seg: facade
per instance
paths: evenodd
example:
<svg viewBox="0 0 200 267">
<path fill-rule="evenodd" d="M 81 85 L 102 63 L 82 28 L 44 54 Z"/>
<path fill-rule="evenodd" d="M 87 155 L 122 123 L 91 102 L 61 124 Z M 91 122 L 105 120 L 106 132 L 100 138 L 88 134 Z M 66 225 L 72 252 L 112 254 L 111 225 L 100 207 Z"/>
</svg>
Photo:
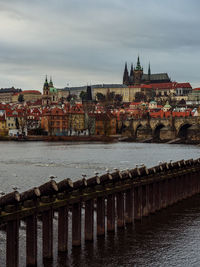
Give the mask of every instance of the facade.
<svg viewBox="0 0 200 267">
<path fill-rule="evenodd" d="M 33 102 L 38 100 L 42 99 L 42 95 L 40 91 L 34 90 L 26 90 L 24 91 L 23 91 L 16 93 L 12 96 L 12 102 L 14 103 L 18 102 L 18 99 L 19 95 L 23 95 L 24 101 L 28 102 L 29 101 Z"/>
<path fill-rule="evenodd" d="M 0 89 L 0 102 L 3 103 L 10 103 L 12 102 L 12 98 L 15 93 L 18 93 L 22 91 L 21 89 L 16 89 L 13 87 L 11 88 L 4 88 Z"/>
<path fill-rule="evenodd" d="M 141 66 L 139 57 L 138 55 L 137 64 L 135 68 L 133 68 L 133 64 L 131 64 L 130 75 L 127 67 L 127 63 L 125 63 L 125 65 L 123 77 L 123 84 L 127 85 L 127 86 L 144 84 L 155 83 L 166 83 L 171 82 L 171 81 L 167 73 L 162 73 L 152 74 L 151 72 L 150 63 L 149 65 L 148 72 L 147 74 L 143 73 L 143 69 Z"/>
<path fill-rule="evenodd" d="M 95 134 L 98 135 L 107 136 L 112 135 L 116 135 L 117 121 L 115 116 L 111 114 L 105 113 L 96 113 L 95 116 Z"/>
<path fill-rule="evenodd" d="M 43 91 L 42 102 L 42 106 L 49 106 L 53 104 L 58 102 L 58 91 L 54 86 L 51 78 L 50 77 L 50 81 L 49 83 L 46 76 L 45 82 L 43 86 Z"/>
</svg>

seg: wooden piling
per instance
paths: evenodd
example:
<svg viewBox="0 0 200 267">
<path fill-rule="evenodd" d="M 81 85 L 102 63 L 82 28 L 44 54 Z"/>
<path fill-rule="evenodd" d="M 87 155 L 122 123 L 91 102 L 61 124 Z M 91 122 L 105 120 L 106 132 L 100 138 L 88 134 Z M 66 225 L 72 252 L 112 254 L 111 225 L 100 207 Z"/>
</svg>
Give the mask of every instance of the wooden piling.
<svg viewBox="0 0 200 267">
<path fill-rule="evenodd" d="M 60 207 L 58 210 L 58 250 L 59 252 L 63 252 L 67 251 L 68 247 L 68 211 L 69 209 L 67 204 L 66 206 Z"/>
<path fill-rule="evenodd" d="M 114 194 L 110 194 L 109 196 L 108 194 L 107 201 L 107 231 L 114 231 L 115 229 L 115 196 Z"/>
<path fill-rule="evenodd" d="M 45 259 L 49 259 L 53 258 L 53 211 L 51 208 L 50 210 L 44 211 L 42 214 L 42 226 L 43 248 L 43 258 Z"/>
<path fill-rule="evenodd" d="M 37 216 L 35 213 L 34 215 L 28 216 L 26 219 L 26 266 L 37 266 Z"/>
<path fill-rule="evenodd" d="M 105 234 L 105 198 L 103 197 L 98 197 L 97 200 L 97 235 L 100 236 Z"/>
<path fill-rule="evenodd" d="M 117 227 L 122 228 L 120 227 L 124 227 L 125 223 L 124 212 L 124 194 L 123 192 L 119 192 L 116 194 L 117 202 Z"/>
<path fill-rule="evenodd" d="M 134 217 L 134 201 L 133 188 L 130 188 L 132 189 L 127 190 L 125 194 L 125 222 L 128 223 L 133 223 Z"/>
<path fill-rule="evenodd" d="M 80 246 L 81 244 L 81 202 L 77 202 L 79 203 L 74 203 L 72 206 L 72 245 L 75 246 Z"/>
<path fill-rule="evenodd" d="M 8 222 L 6 228 L 7 233 L 6 248 L 6 266 L 9 267 L 18 267 L 19 265 L 19 222 L 17 219 Z"/>
<path fill-rule="evenodd" d="M 88 241 L 92 241 L 93 239 L 94 222 L 94 200 L 92 199 L 85 201 L 85 240 Z"/>
<path fill-rule="evenodd" d="M 142 198 L 142 188 L 141 186 L 138 186 L 134 187 L 134 219 L 136 220 L 140 220 L 141 218 L 141 214 Z"/>
</svg>

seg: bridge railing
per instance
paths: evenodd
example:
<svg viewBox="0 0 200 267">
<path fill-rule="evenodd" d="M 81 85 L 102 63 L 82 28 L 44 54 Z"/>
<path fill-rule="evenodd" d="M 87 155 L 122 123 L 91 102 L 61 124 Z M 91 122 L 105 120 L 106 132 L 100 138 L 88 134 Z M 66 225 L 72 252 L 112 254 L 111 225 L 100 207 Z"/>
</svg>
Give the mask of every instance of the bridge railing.
<svg viewBox="0 0 200 267">
<path fill-rule="evenodd" d="M 83 233 L 85 241 L 94 240 L 94 228 L 96 228 L 97 235 L 104 235 L 106 231 L 115 231 L 115 220 L 117 227 L 123 227 L 127 224 L 133 222 L 158 211 L 179 201 L 200 192 L 200 158 L 167 163 L 162 163 L 151 168 L 141 167 L 123 171 L 115 170 L 114 172 L 86 179 L 84 178 L 74 182 L 67 178 L 58 183 L 53 180 L 22 193 L 15 191 L 0 198 L 0 226 L 2 230 L 6 231 L 6 266 L 11 267 L 19 266 L 19 226 L 22 219 L 26 224 L 26 262 L 27 266 L 37 266 L 38 220 L 42 219 L 42 251 L 43 259 L 48 259 L 53 257 L 53 244 L 55 244 L 53 234 L 53 221 L 54 213 L 58 212 L 58 238 L 57 243 L 59 252 L 66 252 L 68 249 L 68 236 L 69 230 L 72 230 L 72 246 L 81 246 L 81 240 L 82 210 L 84 209 L 85 228 Z M 72 225 L 70 229 L 69 220 L 69 212 L 72 213 Z M 93 219 L 96 212 L 96 220 Z"/>
</svg>

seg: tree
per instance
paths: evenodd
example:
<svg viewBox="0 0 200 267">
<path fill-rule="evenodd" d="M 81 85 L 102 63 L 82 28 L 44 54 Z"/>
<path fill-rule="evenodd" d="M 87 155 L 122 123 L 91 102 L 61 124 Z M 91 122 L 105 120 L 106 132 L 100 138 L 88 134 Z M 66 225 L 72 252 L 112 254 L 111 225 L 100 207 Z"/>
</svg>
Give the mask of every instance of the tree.
<svg viewBox="0 0 200 267">
<path fill-rule="evenodd" d="M 83 102 L 84 99 L 85 100 L 87 100 L 87 92 L 81 91 L 80 95 L 79 96 Z"/>
<path fill-rule="evenodd" d="M 147 98 L 145 94 L 142 92 L 136 92 L 135 95 L 135 101 L 138 102 L 136 101 L 140 102 L 142 101 L 146 102 Z"/>
<path fill-rule="evenodd" d="M 105 99 L 105 95 L 101 94 L 103 93 L 98 92 L 96 95 L 97 100 L 100 101 L 104 101 Z"/>
<path fill-rule="evenodd" d="M 24 103 L 24 98 L 23 94 L 19 94 L 18 98 L 18 102 L 22 103 L 23 101 Z"/>
</svg>

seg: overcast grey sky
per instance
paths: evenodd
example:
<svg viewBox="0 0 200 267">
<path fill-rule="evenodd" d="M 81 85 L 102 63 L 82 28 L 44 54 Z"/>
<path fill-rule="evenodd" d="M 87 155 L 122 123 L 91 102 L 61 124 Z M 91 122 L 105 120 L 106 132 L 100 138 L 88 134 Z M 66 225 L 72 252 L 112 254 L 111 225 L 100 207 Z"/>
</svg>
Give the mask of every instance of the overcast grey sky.
<svg viewBox="0 0 200 267">
<path fill-rule="evenodd" d="M 46 74 L 53 77 L 55 87 L 75 86 L 100 83 L 121 83 L 125 61 L 135 64 L 139 53 L 145 72 L 150 60 L 152 72 L 167 72 L 172 79 L 181 82 L 189 81 L 194 86 L 200 86 L 200 18 L 199 14 L 200 4 L 199 0 L 119 0 L 44 0 L 0 0 L 0 87 L 19 87 L 25 90 L 30 89 L 42 90 L 43 82 Z"/>
</svg>

